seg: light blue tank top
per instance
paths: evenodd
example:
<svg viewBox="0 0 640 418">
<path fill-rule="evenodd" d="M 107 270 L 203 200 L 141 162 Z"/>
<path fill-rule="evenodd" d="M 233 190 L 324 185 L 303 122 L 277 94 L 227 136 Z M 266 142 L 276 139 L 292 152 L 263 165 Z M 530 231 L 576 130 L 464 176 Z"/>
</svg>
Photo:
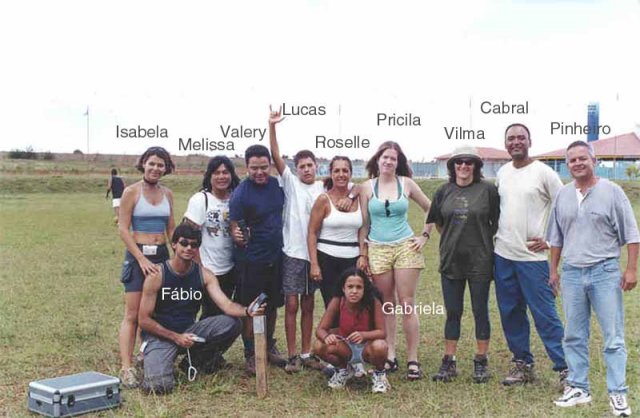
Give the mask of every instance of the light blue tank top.
<svg viewBox="0 0 640 418">
<path fill-rule="evenodd" d="M 398 198 L 394 201 L 382 200 L 378 198 L 378 178 L 371 182 L 373 195 L 368 204 L 368 208 L 370 223 L 370 228 L 368 239 L 373 242 L 383 243 L 387 244 L 400 242 L 413 236 L 413 232 L 408 223 L 408 214 L 409 202 L 404 193 L 404 182 L 397 177 Z"/>
<path fill-rule="evenodd" d="M 139 198 L 133 210 L 131 226 L 134 232 L 153 233 L 161 234 L 165 232 L 168 222 L 170 214 L 170 207 L 169 202 L 164 194 L 162 201 L 157 205 L 153 205 L 148 202 L 141 190 Z"/>
</svg>

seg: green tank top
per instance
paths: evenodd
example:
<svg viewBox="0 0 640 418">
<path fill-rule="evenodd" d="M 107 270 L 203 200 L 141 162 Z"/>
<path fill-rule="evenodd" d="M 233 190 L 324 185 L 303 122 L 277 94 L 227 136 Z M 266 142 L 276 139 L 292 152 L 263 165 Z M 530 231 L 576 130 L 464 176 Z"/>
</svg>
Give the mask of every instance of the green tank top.
<svg viewBox="0 0 640 418">
<path fill-rule="evenodd" d="M 398 197 L 396 201 L 382 200 L 378 198 L 378 178 L 371 182 L 373 195 L 368 204 L 368 210 L 370 222 L 370 228 L 368 238 L 371 242 L 386 243 L 396 243 L 407 239 L 413 236 L 413 232 L 408 223 L 408 214 L 409 202 L 407 198 L 404 194 L 404 182 L 396 176 L 398 193 Z"/>
</svg>

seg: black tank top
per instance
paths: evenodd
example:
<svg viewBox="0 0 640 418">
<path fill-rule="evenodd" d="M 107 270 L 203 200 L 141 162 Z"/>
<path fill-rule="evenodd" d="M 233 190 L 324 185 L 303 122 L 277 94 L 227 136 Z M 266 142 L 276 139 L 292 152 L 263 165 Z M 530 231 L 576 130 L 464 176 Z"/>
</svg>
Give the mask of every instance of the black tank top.
<svg viewBox="0 0 640 418">
<path fill-rule="evenodd" d="M 115 199 L 121 198 L 124 190 L 124 184 L 123 180 L 119 177 L 115 176 L 112 176 L 111 181 L 111 189 L 112 195 L 114 200 Z"/>
<path fill-rule="evenodd" d="M 153 318 L 164 327 L 178 333 L 182 333 L 188 328 L 195 323 L 195 319 L 198 312 L 200 310 L 204 288 L 199 265 L 192 263 L 191 268 L 183 275 L 178 275 L 170 266 L 169 259 L 162 264 L 163 272 L 163 282 L 157 297 Z"/>
</svg>

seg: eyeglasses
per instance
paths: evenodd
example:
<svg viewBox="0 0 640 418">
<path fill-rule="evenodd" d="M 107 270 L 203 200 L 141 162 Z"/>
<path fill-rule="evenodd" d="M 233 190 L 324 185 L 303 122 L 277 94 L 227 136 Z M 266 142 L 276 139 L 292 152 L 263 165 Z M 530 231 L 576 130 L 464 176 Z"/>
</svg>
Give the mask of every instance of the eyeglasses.
<svg viewBox="0 0 640 418">
<path fill-rule="evenodd" d="M 185 247 L 191 246 L 189 247 L 193 248 L 198 248 L 200 245 L 200 243 L 196 241 L 189 241 L 185 239 L 182 239 L 177 242 L 182 246 Z"/>
<path fill-rule="evenodd" d="M 386 217 L 389 217 L 391 213 L 389 209 L 390 203 L 390 202 L 387 198 L 385 201 L 385 211 Z"/>
<path fill-rule="evenodd" d="M 457 165 L 462 165 L 471 166 L 475 164 L 476 163 L 472 160 L 468 159 L 459 159 L 461 160 L 456 160 L 455 163 Z"/>
</svg>

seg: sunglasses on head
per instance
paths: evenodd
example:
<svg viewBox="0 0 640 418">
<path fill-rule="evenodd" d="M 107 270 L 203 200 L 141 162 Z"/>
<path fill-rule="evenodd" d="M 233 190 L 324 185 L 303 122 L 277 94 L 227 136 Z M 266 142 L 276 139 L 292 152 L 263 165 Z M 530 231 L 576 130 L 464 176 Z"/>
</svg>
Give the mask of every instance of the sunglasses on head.
<svg viewBox="0 0 640 418">
<path fill-rule="evenodd" d="M 198 248 L 200 245 L 200 243 L 196 241 L 189 241 L 186 239 L 182 239 L 177 242 L 182 246 L 185 247 L 191 246 L 189 247 L 194 248 Z"/>
<path fill-rule="evenodd" d="M 462 165 L 471 166 L 475 164 L 475 163 L 473 160 L 469 159 L 458 159 L 460 160 L 456 160 L 455 163 L 457 165 Z"/>
</svg>

